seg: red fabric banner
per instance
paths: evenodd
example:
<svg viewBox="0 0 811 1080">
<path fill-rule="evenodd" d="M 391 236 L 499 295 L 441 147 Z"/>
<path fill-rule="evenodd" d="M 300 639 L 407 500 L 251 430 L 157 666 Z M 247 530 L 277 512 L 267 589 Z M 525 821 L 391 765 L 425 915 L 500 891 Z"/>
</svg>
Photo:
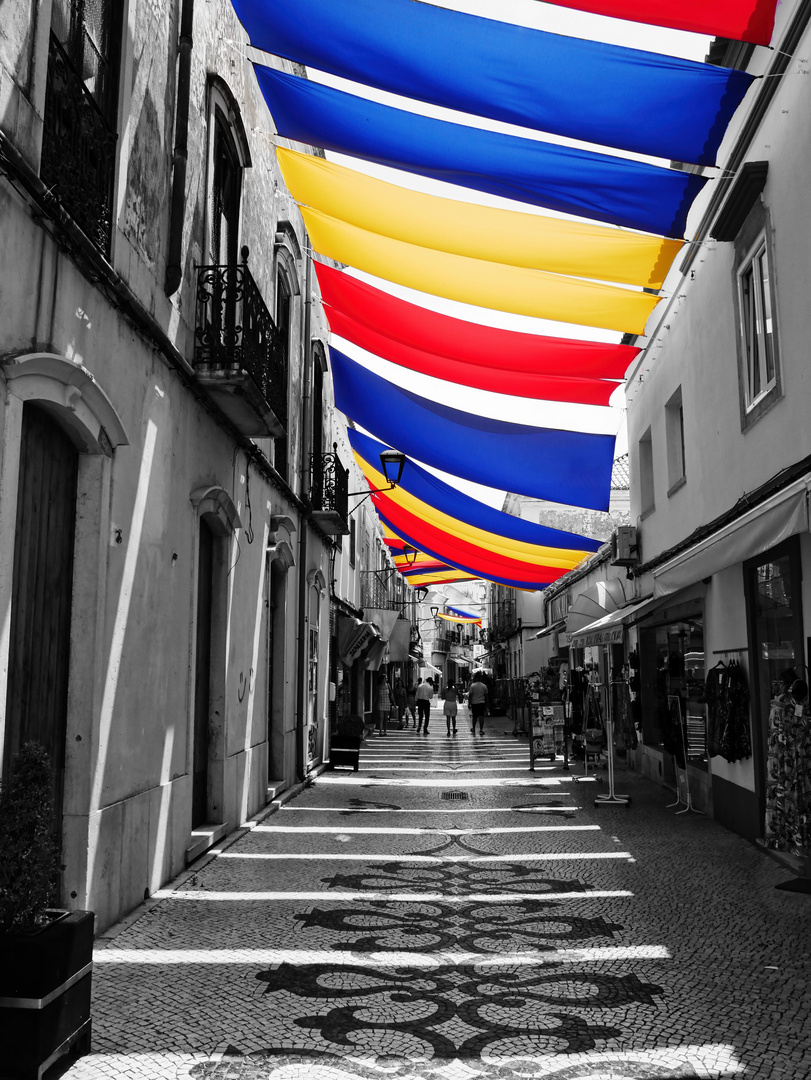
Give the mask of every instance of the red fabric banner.
<svg viewBox="0 0 811 1080">
<path fill-rule="evenodd" d="M 712 4 L 703 0 L 547 0 L 557 6 L 561 6 L 626 20 L 690 31 L 701 34 L 735 39 L 768 46 L 773 32 L 777 0 L 713 0 Z"/>
<path fill-rule="evenodd" d="M 573 384 L 578 380 L 621 379 L 639 351 L 636 347 L 542 336 L 493 328 L 446 316 L 401 300 L 322 263 L 314 263 L 327 316 L 333 332 L 390 361 L 431 375 L 499 392 L 546 398 L 547 394 L 531 394 L 507 388 L 506 379 L 521 376 L 539 379 L 542 375 Z M 461 368 L 469 369 L 468 380 L 457 377 Z M 552 399 L 580 401 L 585 399 L 560 397 Z M 608 384 L 609 395 L 616 384 Z M 442 370 L 457 374 L 441 374 Z M 469 382 L 474 377 L 482 381 Z"/>
</svg>

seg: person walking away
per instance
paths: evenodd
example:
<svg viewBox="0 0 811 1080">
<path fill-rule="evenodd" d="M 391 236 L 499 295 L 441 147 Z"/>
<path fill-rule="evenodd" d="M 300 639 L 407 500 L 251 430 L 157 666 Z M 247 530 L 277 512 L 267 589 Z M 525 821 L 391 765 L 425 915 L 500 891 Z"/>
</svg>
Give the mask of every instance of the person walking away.
<svg viewBox="0 0 811 1080">
<path fill-rule="evenodd" d="M 417 719 L 416 688 L 410 682 L 406 689 L 406 706 L 407 712 L 410 712 L 414 726 L 416 729 Z M 406 726 L 408 726 L 408 721 L 406 721 Z"/>
<path fill-rule="evenodd" d="M 404 725 L 404 717 L 406 713 L 407 699 L 405 685 L 399 676 L 395 681 L 394 686 L 394 705 L 396 706 L 399 725 L 400 728 L 407 727 L 407 718 Z"/>
<path fill-rule="evenodd" d="M 450 682 L 445 692 L 444 712 L 447 728 L 447 734 L 450 738 L 452 729 L 453 735 L 457 735 L 457 727 L 458 695 L 454 683 Z"/>
<path fill-rule="evenodd" d="M 388 679 L 385 673 L 381 673 L 378 678 L 377 699 L 376 704 L 378 716 L 378 736 L 387 736 L 387 730 L 389 715 L 391 711 L 391 692 Z"/>
<path fill-rule="evenodd" d="M 468 703 L 471 713 L 471 733 L 475 734 L 477 719 L 479 724 L 480 734 L 484 734 L 484 719 L 486 714 L 488 702 L 488 690 L 480 675 L 476 672 L 470 685 L 468 693 Z"/>
<path fill-rule="evenodd" d="M 417 730 L 418 734 L 422 729 L 427 735 L 430 716 L 430 706 L 433 694 L 433 687 L 430 682 L 430 680 L 424 681 L 420 679 L 416 691 L 416 701 L 418 713 L 417 718 Z"/>
</svg>

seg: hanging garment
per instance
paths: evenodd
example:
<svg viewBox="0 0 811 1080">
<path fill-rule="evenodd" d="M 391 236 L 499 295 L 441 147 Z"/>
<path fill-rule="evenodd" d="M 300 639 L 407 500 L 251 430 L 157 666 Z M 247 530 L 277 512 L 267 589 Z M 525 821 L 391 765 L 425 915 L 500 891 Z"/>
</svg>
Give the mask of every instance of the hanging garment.
<svg viewBox="0 0 811 1080">
<path fill-rule="evenodd" d="M 768 729 L 765 841 L 767 847 L 802 857 L 811 853 L 811 715 L 806 704 L 799 708 L 788 693 L 781 695 L 772 701 L 769 714 Z"/>
<path fill-rule="evenodd" d="M 630 688 L 627 680 L 616 680 L 611 683 L 612 697 L 612 715 L 614 719 L 615 731 L 615 746 L 619 749 L 635 749 L 638 741 L 632 715 Z"/>
<path fill-rule="evenodd" d="M 752 753 L 749 708 L 749 694 L 745 671 L 737 661 L 732 661 L 728 666 L 720 662 L 708 672 L 705 687 L 705 694 L 708 707 L 708 751 L 711 756 L 721 756 L 730 762 L 750 758 Z"/>
</svg>

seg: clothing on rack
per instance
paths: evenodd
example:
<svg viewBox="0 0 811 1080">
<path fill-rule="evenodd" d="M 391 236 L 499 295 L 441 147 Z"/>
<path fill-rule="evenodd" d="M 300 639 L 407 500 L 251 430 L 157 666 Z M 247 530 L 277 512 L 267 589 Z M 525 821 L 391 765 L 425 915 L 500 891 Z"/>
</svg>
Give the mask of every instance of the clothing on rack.
<svg viewBox="0 0 811 1080">
<path fill-rule="evenodd" d="M 730 762 L 749 758 L 752 753 L 749 710 L 749 694 L 745 671 L 735 659 L 727 665 L 722 660 L 708 672 L 705 685 L 705 694 L 708 707 L 708 751 L 711 756 L 721 756 Z"/>
<path fill-rule="evenodd" d="M 790 693 L 782 693 L 771 702 L 769 715 L 765 831 L 765 842 L 767 847 L 803 857 L 811 854 L 811 717 L 807 702 L 799 706 Z"/>
<path fill-rule="evenodd" d="M 624 680 L 616 680 L 611 683 L 612 701 L 612 707 L 611 711 L 614 721 L 615 746 L 619 749 L 635 749 L 638 741 L 633 719 L 630 689 L 628 682 Z"/>
</svg>

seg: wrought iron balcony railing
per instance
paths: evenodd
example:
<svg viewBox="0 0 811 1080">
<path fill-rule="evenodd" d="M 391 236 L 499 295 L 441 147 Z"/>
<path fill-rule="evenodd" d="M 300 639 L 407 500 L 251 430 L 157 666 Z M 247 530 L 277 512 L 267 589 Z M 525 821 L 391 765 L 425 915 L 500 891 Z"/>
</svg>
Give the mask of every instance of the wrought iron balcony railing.
<svg viewBox="0 0 811 1080">
<path fill-rule="evenodd" d="M 210 265 L 198 267 L 194 366 L 199 380 L 244 434 L 280 438 L 286 434 L 288 419 L 288 376 L 287 345 L 275 325 L 257 285 L 247 265 L 248 249 L 242 248 L 243 262 L 230 265 Z"/>
<path fill-rule="evenodd" d="M 313 510 L 313 520 L 329 535 L 344 535 L 349 533 L 348 520 L 348 470 L 344 468 L 336 452 L 312 454 L 310 461 L 310 497 Z"/>
<path fill-rule="evenodd" d="M 105 256 L 109 256 L 112 228 L 112 195 L 117 135 L 87 89 L 55 35 L 51 33 L 49 51 L 40 176 L 59 203 L 92 242 Z"/>
</svg>

